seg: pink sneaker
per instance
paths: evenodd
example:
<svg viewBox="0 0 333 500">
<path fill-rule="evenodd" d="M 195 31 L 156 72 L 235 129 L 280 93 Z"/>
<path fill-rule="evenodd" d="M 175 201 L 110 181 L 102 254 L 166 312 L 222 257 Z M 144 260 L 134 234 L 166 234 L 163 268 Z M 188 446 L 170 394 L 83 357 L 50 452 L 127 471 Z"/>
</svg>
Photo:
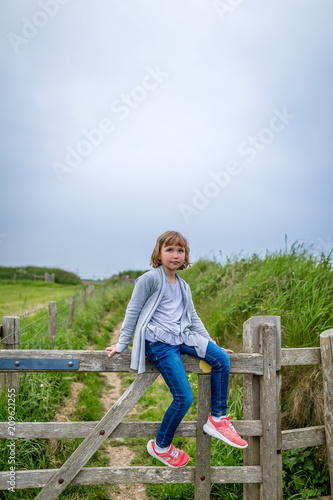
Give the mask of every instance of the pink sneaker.
<svg viewBox="0 0 333 500">
<path fill-rule="evenodd" d="M 209 417 L 206 424 L 205 423 L 203 427 L 204 433 L 208 434 L 219 439 L 232 446 L 237 448 L 244 449 L 248 447 L 248 443 L 240 437 L 233 426 L 230 421 L 230 413 L 227 417 L 223 418 L 219 422 L 214 421 L 211 415 Z"/>
<path fill-rule="evenodd" d="M 189 460 L 189 456 L 185 452 L 178 449 L 171 443 L 170 448 L 167 452 L 163 453 L 158 453 L 155 449 L 156 442 L 154 438 L 148 442 L 147 446 L 147 450 L 150 455 L 159 460 L 170 467 L 176 468 L 177 467 L 182 467 L 186 465 Z"/>
</svg>

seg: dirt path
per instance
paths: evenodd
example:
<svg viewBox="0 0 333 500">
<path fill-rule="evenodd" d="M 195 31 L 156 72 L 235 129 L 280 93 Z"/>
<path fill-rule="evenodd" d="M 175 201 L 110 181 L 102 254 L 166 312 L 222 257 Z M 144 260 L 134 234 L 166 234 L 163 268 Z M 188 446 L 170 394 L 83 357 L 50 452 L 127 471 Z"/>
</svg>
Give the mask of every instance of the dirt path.
<svg viewBox="0 0 333 500">
<path fill-rule="evenodd" d="M 148 500 L 146 493 L 146 488 L 144 484 L 121 484 L 116 486 L 110 486 L 110 500 Z M 121 380 L 117 373 L 107 371 L 104 375 L 106 379 L 106 383 L 101 400 L 104 406 L 105 412 L 107 412 L 119 398 L 123 392 L 121 385 Z M 80 392 L 85 385 L 81 382 L 73 382 L 71 385 L 71 395 L 58 411 L 53 421 L 58 422 L 67 422 L 72 421 L 72 417 L 78 404 Z M 108 444 L 105 451 L 108 456 L 110 461 L 110 466 L 115 466 L 119 467 L 126 466 L 130 466 L 131 461 L 134 457 L 134 453 L 130 450 L 125 443 L 114 448 Z M 110 345 L 115 344 L 118 340 L 122 322 L 114 328 L 110 338 Z M 49 445 L 55 456 L 58 447 L 60 446 L 57 439 L 49 439 Z M 94 345 L 89 345 L 86 349 L 94 349 Z M 63 463 L 59 463 L 54 464 L 60 467 Z M 135 408 L 130 411 L 135 413 Z M 120 443 L 125 440 L 119 439 Z"/>
<path fill-rule="evenodd" d="M 103 375 L 106 376 L 107 382 L 102 398 L 102 402 L 106 411 L 117 401 L 123 392 L 121 386 L 121 380 L 117 373 L 113 372 L 107 372 Z M 120 484 L 117 488 L 117 494 L 113 491 L 110 492 L 110 500 L 148 500 L 146 493 L 146 489 L 144 484 Z M 110 466 L 130 466 L 131 461 L 134 457 L 134 453 L 125 444 L 115 447 L 108 445 L 106 449 L 106 452 L 110 460 Z M 114 344 L 118 341 L 120 328 L 122 323 L 121 323 L 115 327 L 110 339 L 110 345 Z M 123 441 L 121 438 L 119 441 Z"/>
</svg>

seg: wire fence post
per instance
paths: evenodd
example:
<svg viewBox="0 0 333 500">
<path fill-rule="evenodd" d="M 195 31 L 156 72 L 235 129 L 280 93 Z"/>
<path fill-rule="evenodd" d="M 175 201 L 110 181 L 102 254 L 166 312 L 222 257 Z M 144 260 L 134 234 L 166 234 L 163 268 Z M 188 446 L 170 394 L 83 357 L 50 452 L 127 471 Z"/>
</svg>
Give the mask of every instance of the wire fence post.
<svg viewBox="0 0 333 500">
<path fill-rule="evenodd" d="M 84 287 L 82 291 L 82 305 L 85 310 L 86 307 L 86 287 Z"/>
<path fill-rule="evenodd" d="M 19 349 L 19 326 L 20 318 L 15 316 L 3 316 L 2 330 L 1 349 Z M 0 376 L 0 381 L 1 389 L 6 391 L 9 390 L 14 389 L 16 394 L 17 394 L 19 387 L 19 373 L 3 372 Z"/>
<path fill-rule="evenodd" d="M 54 341 L 56 337 L 57 321 L 57 305 L 56 301 L 50 301 L 49 304 L 49 317 L 48 332 L 48 336 L 51 341 Z"/>
<path fill-rule="evenodd" d="M 105 283 L 103 283 L 103 297 L 105 297 L 105 293 L 106 287 Z"/>
<path fill-rule="evenodd" d="M 94 285 L 89 285 L 89 298 L 92 299 L 94 294 Z"/>
<path fill-rule="evenodd" d="M 76 297 L 74 293 L 71 297 L 70 305 L 69 318 L 69 324 L 72 324 L 74 320 L 75 308 Z"/>
</svg>

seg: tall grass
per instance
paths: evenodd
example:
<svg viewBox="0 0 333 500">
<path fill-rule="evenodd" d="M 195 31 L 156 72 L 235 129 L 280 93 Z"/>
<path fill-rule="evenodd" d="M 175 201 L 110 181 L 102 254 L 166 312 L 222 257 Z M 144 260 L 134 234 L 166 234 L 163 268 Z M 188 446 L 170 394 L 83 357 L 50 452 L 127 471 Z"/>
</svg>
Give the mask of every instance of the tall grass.
<svg viewBox="0 0 333 500">
<path fill-rule="evenodd" d="M 262 258 L 255 254 L 248 258 L 229 260 L 224 265 L 211 261 L 199 261 L 194 267 L 184 271 L 180 275 L 190 284 L 197 311 L 210 332 L 222 344 L 237 347 L 241 346 L 243 322 L 251 316 L 260 315 L 280 315 L 282 320 L 282 347 L 302 347 L 319 346 L 319 334 L 333 325 L 333 272 L 332 263 L 328 257 L 316 259 L 301 246 L 293 245 L 290 251 L 282 251 L 269 254 Z"/>
</svg>

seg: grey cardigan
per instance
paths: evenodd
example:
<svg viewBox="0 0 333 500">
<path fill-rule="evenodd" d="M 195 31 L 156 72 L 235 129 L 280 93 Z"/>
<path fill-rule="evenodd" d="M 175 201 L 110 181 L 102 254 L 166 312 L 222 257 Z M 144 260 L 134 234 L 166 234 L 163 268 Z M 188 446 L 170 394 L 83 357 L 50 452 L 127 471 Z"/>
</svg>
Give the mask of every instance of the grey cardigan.
<svg viewBox="0 0 333 500">
<path fill-rule="evenodd" d="M 149 271 L 137 278 L 130 302 L 127 307 L 125 316 L 120 333 L 119 340 L 117 344 L 117 352 L 122 352 L 126 351 L 134 333 L 134 338 L 131 359 L 131 368 L 142 374 L 145 370 L 145 331 L 148 323 L 153 315 L 163 296 L 167 278 L 162 266 Z M 177 275 L 180 283 L 184 304 L 184 310 L 181 319 L 181 332 L 184 332 L 192 338 L 195 342 L 197 352 L 200 357 L 204 357 L 206 352 L 208 341 L 214 342 L 211 338 L 197 314 L 193 304 L 192 297 L 189 285 Z"/>
</svg>

